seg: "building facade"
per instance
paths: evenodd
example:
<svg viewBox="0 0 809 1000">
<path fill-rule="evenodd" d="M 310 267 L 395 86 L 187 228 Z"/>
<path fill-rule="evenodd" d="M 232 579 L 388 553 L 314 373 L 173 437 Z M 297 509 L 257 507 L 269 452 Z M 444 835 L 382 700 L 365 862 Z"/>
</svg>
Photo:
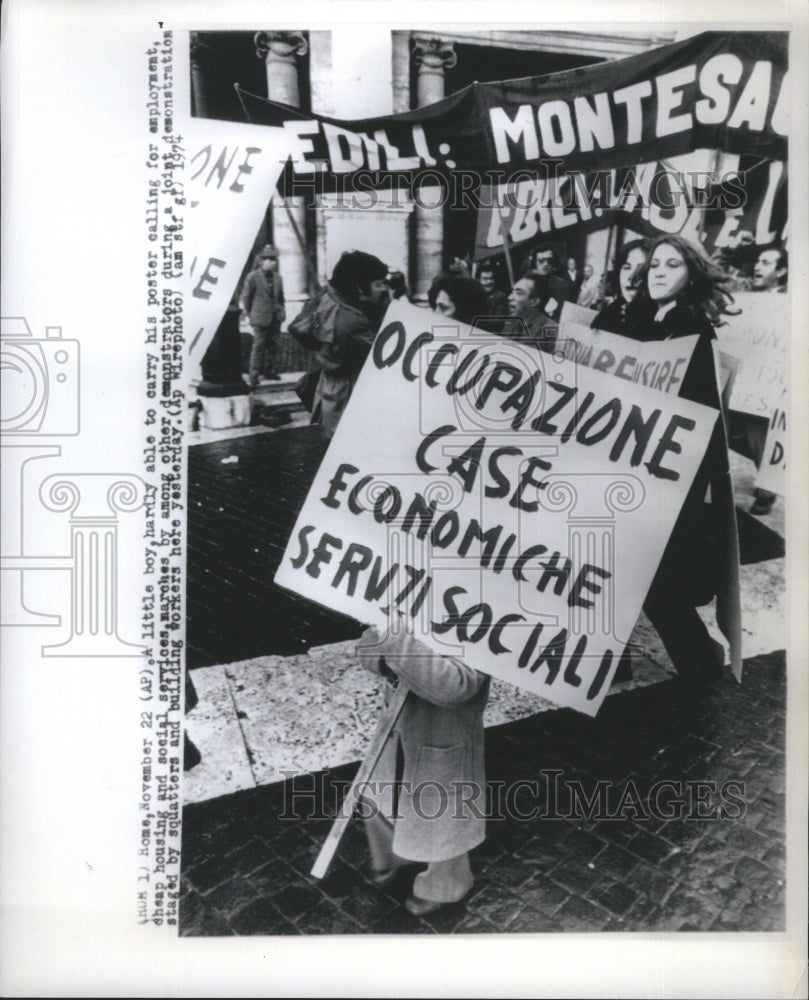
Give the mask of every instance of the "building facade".
<svg viewBox="0 0 809 1000">
<path fill-rule="evenodd" d="M 503 30 L 473 31 L 460 26 L 445 30 L 393 30 L 381 25 L 345 25 L 326 30 L 271 30 L 193 33 L 191 41 L 192 112 L 197 116 L 245 120 L 234 85 L 269 99 L 318 114 L 349 120 L 397 113 L 430 104 L 472 83 L 541 75 L 628 56 L 674 41 L 674 32 L 640 32 Z M 474 245 L 475 209 L 459 210 L 448 205 L 430 206 L 407 197 L 388 200 L 380 196 L 374 208 L 359 210 L 329 203 L 329 198 L 275 199 L 263 219 L 257 220 L 257 246 L 269 241 L 278 247 L 290 318 L 312 290 L 326 281 L 342 251 L 359 248 L 377 254 L 393 269 L 402 270 L 415 301 L 424 301 L 431 282 L 453 257 L 465 257 Z M 581 265 L 590 260 L 598 271 L 604 270 L 611 250 L 607 230 L 583 235 L 574 233 L 556 245 L 560 256 L 575 256 Z"/>
</svg>

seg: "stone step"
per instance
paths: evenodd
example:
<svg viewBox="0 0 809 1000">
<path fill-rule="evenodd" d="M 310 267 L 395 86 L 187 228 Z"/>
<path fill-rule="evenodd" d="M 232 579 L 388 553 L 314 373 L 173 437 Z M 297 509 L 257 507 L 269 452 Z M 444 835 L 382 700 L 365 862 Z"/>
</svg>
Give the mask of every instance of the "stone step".
<svg viewBox="0 0 809 1000">
<path fill-rule="evenodd" d="M 262 393 L 254 391 L 251 393 L 253 410 L 274 411 L 281 409 L 287 409 L 291 411 L 296 411 L 304 408 L 298 395 L 292 389 L 284 389 L 279 391 L 277 390 L 271 393 Z"/>
<path fill-rule="evenodd" d="M 300 378 L 303 372 L 295 372 L 293 373 L 280 373 L 280 381 L 263 381 L 257 386 L 251 388 L 251 393 L 255 399 L 257 398 L 262 400 L 266 397 L 271 397 L 275 395 L 290 392 L 294 393 L 294 386 Z"/>
</svg>

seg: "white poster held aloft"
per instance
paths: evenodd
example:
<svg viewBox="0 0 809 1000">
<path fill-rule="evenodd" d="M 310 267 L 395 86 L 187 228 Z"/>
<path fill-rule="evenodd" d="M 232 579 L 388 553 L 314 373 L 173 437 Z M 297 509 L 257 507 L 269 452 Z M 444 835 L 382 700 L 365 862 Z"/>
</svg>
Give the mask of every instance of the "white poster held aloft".
<svg viewBox="0 0 809 1000">
<path fill-rule="evenodd" d="M 620 655 L 629 638 L 674 523 L 704 453 L 717 418 L 715 410 L 577 365 L 558 356 L 447 320 L 399 300 L 389 310 L 299 516 L 274 581 L 331 609 L 383 628 L 408 628 L 434 650 L 555 702 L 594 716 L 605 696 Z"/>
<path fill-rule="evenodd" d="M 187 190 L 188 210 L 186 220 L 188 243 L 185 248 L 185 297 L 184 320 L 190 375 L 195 374 L 231 300 L 288 155 L 288 140 L 283 129 L 205 119 L 193 119 L 187 134 Z M 173 261 L 160 261 L 160 268 L 173 267 Z"/>
<path fill-rule="evenodd" d="M 740 363 L 731 392 L 730 407 L 735 410 L 752 415 L 769 418 L 780 403 L 786 383 L 786 352 L 789 335 L 788 295 L 762 292 L 735 292 L 733 306 L 741 311 L 738 315 L 723 316 L 724 323 L 715 329 L 720 349 L 737 357 Z"/>
</svg>

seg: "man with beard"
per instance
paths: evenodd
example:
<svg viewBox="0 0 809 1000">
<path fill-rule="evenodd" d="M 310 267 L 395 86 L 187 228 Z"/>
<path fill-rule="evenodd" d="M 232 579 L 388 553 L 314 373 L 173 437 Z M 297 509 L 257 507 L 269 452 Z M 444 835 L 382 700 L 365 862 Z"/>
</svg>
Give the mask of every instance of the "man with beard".
<svg viewBox="0 0 809 1000">
<path fill-rule="evenodd" d="M 349 399 L 355 383 L 371 347 L 389 301 L 389 289 L 386 283 L 388 267 L 374 255 L 358 251 L 343 254 L 334 269 L 329 284 L 314 302 L 308 303 L 301 315 L 290 325 L 290 331 L 306 349 L 314 351 L 320 374 L 314 396 L 311 422 L 321 425 L 324 438 L 330 440 Z"/>
</svg>

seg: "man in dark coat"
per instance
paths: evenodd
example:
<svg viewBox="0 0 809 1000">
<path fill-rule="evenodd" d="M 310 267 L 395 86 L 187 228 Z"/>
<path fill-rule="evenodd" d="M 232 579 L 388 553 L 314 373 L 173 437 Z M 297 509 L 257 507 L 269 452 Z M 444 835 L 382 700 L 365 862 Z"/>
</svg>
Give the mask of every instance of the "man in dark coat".
<svg viewBox="0 0 809 1000">
<path fill-rule="evenodd" d="M 493 317 L 505 316 L 509 315 L 508 300 L 508 294 L 497 287 L 494 268 L 490 261 L 485 261 L 478 267 L 477 279 L 486 293 L 489 315 Z"/>
<path fill-rule="evenodd" d="M 347 404 L 357 378 L 372 345 L 389 300 L 389 290 L 385 280 L 388 272 L 387 266 L 375 256 L 359 251 L 343 254 L 335 267 L 330 281 L 317 303 L 312 335 L 316 343 L 316 359 L 321 372 L 315 393 L 311 422 L 321 424 L 324 438 L 330 439 Z"/>
<path fill-rule="evenodd" d="M 278 253 L 274 247 L 266 245 L 257 256 L 254 269 L 247 275 L 240 298 L 240 307 L 247 317 L 253 330 L 253 343 L 250 356 L 249 375 L 251 384 L 256 387 L 262 377 L 276 381 L 280 379 L 277 369 L 278 341 L 281 325 L 285 318 L 285 312 L 283 282 L 278 271 Z"/>
</svg>

